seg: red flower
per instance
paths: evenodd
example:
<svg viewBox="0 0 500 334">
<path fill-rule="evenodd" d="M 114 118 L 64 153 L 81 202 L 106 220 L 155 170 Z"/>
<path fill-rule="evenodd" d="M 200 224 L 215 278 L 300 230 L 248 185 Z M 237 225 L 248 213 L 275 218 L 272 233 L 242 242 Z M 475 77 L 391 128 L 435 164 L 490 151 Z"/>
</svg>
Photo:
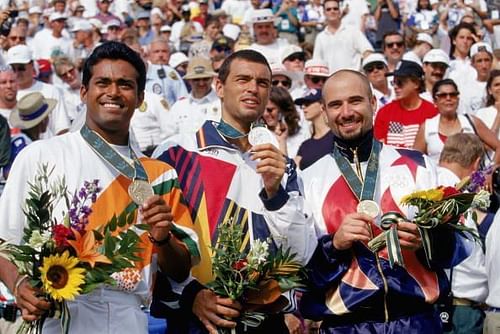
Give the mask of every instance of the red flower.
<svg viewBox="0 0 500 334">
<path fill-rule="evenodd" d="M 238 270 L 240 270 L 246 267 L 247 265 L 247 260 L 245 259 L 241 259 L 243 260 L 239 260 L 232 265 L 233 269 Z"/>
<path fill-rule="evenodd" d="M 71 245 L 67 242 L 69 238 L 74 239 L 74 235 L 72 231 L 67 227 L 63 225 L 59 224 L 53 227 L 53 237 L 56 244 L 56 247 L 67 247 Z"/>
<path fill-rule="evenodd" d="M 446 187 L 442 187 L 443 194 L 444 192 L 443 198 L 447 198 L 449 197 L 460 193 L 457 189 L 453 187 L 448 186 Z"/>
</svg>

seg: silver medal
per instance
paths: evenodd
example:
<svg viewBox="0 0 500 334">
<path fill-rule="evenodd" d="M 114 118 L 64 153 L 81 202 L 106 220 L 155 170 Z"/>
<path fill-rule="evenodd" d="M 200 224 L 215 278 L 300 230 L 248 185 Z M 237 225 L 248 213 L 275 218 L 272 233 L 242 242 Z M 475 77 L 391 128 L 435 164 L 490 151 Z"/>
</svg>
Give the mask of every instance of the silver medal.
<svg viewBox="0 0 500 334">
<path fill-rule="evenodd" d="M 378 205 L 375 201 L 369 200 L 362 200 L 357 206 L 357 212 L 359 213 L 363 213 L 369 216 L 374 219 L 379 215 L 380 211 L 380 209 Z"/>
<path fill-rule="evenodd" d="M 275 135 L 269 130 L 265 127 L 261 126 L 256 126 L 258 127 L 253 127 L 250 131 L 248 135 L 248 139 L 249 143 L 253 146 L 264 144 L 271 144 L 275 146 L 277 148 L 279 148 L 279 144 L 277 139 Z"/>
<path fill-rule="evenodd" d="M 151 185 L 150 185 L 148 181 L 144 180 L 135 179 L 128 187 L 128 192 L 133 201 L 139 206 L 143 205 L 145 201 L 149 198 L 154 195 L 153 189 Z"/>
</svg>

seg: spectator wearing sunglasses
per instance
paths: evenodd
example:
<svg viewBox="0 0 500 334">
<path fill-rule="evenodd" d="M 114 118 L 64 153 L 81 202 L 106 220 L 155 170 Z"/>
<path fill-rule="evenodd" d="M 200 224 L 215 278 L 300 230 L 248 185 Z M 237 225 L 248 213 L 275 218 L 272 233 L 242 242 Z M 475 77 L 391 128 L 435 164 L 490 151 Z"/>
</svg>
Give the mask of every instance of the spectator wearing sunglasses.
<svg viewBox="0 0 500 334">
<path fill-rule="evenodd" d="M 54 99 L 59 102 L 49 116 L 49 122 L 47 131 L 41 138 L 47 138 L 54 135 L 66 132 L 70 126 L 70 117 L 69 119 L 67 108 L 62 92 L 53 85 L 41 82 L 35 79 L 34 59 L 31 51 L 27 45 L 18 45 L 9 49 L 7 53 L 7 62 L 12 68 L 17 75 L 18 85 L 17 99 L 19 100 L 24 96 L 32 92 L 41 92 L 46 99 Z"/>
<path fill-rule="evenodd" d="M 373 93 L 377 100 L 377 108 L 374 117 L 380 108 L 392 101 L 394 97 L 394 92 L 392 88 L 389 84 L 386 75 L 388 72 L 387 62 L 385 58 L 382 54 L 378 53 L 371 54 L 363 60 L 363 70 L 371 84 Z"/>
<path fill-rule="evenodd" d="M 326 80 L 329 76 L 331 72 L 326 62 L 318 59 L 310 59 L 305 63 L 304 76 L 304 82 L 306 86 L 302 93 L 299 97 L 305 96 L 310 90 L 314 89 L 321 90 Z"/>
<path fill-rule="evenodd" d="M 289 43 L 286 39 L 277 39 L 277 31 L 275 25 L 276 18 L 271 9 L 258 9 L 253 11 L 252 22 L 253 30 L 255 38 L 254 37 L 255 42 L 251 44 L 250 49 L 257 51 L 264 55 L 269 63 L 279 63 L 282 52 Z"/>
<path fill-rule="evenodd" d="M 402 34 L 396 31 L 389 31 L 383 36 L 382 43 L 382 49 L 385 56 L 387 60 L 389 72 L 393 72 L 395 70 L 397 65 L 402 58 L 405 50 L 405 43 Z"/>
<path fill-rule="evenodd" d="M 476 134 L 483 143 L 495 151 L 499 152 L 500 148 L 500 143 L 494 133 L 478 118 L 467 114 L 463 115 L 457 113 L 460 93 L 456 84 L 452 79 L 444 79 L 436 83 L 433 89 L 433 95 L 439 114 L 432 118 L 428 119 L 421 125 L 416 137 L 414 148 L 426 154 L 432 159 L 437 162 L 448 138 L 453 135 L 459 133 L 467 133 Z M 497 162 L 500 155 L 496 154 L 495 155 Z"/>
<path fill-rule="evenodd" d="M 387 73 L 386 76 L 393 76 L 393 85 L 395 93 L 395 100 L 389 103 L 380 109 L 376 116 L 374 126 L 374 136 L 379 140 L 386 144 L 407 148 L 412 148 L 418 131 L 420 126 L 426 119 L 431 118 L 437 115 L 438 111 L 433 104 L 421 98 L 419 95 L 424 90 L 423 71 L 420 65 L 414 62 L 402 60 L 398 68 L 392 73 Z"/>
<path fill-rule="evenodd" d="M 430 102 L 434 102 L 432 92 L 435 83 L 443 79 L 449 67 L 450 62 L 449 57 L 443 50 L 439 49 L 433 49 L 426 54 L 423 59 L 423 68 L 424 74 L 425 90 L 420 96 Z"/>
<path fill-rule="evenodd" d="M 326 27 L 318 35 L 315 42 L 313 58 L 321 59 L 327 62 L 329 69 L 332 73 L 341 69 L 350 69 L 359 70 L 362 57 L 366 57 L 369 53 L 373 52 L 372 46 L 358 26 L 349 25 L 342 22 L 342 13 L 339 0 L 327 0 L 323 3 Z"/>
</svg>

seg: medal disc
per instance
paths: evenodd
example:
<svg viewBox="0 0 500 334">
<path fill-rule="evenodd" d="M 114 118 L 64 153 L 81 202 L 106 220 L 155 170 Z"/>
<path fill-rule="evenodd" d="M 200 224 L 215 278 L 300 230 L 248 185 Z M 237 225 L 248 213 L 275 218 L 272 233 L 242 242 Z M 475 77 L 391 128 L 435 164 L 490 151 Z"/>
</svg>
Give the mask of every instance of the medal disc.
<svg viewBox="0 0 500 334">
<path fill-rule="evenodd" d="M 374 219 L 379 215 L 380 211 L 379 207 L 377 203 L 371 200 L 362 200 L 357 206 L 357 212 L 359 213 L 363 213 L 369 216 Z"/>
<path fill-rule="evenodd" d="M 149 182 L 145 180 L 140 180 L 136 179 L 131 183 L 128 189 L 128 192 L 130 196 L 135 203 L 140 206 L 150 197 L 154 195 L 153 189 Z"/>
<path fill-rule="evenodd" d="M 248 139 L 249 143 L 253 146 L 270 143 L 271 144 L 278 148 L 279 148 L 279 144 L 277 139 L 275 135 L 269 130 L 265 127 L 261 126 L 257 126 L 252 128 L 248 135 Z"/>
</svg>

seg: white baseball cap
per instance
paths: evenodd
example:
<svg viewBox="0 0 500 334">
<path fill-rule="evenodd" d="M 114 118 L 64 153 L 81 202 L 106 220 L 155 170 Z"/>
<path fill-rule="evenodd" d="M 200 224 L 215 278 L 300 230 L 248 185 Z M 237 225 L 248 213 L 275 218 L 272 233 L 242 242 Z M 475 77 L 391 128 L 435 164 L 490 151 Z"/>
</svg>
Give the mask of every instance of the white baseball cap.
<svg viewBox="0 0 500 334">
<path fill-rule="evenodd" d="M 487 52 L 491 55 L 493 55 L 493 51 L 491 46 L 488 44 L 483 42 L 479 42 L 472 45 L 470 51 L 470 57 L 472 58 L 478 53 L 482 51 L 486 51 Z"/>
<path fill-rule="evenodd" d="M 25 64 L 30 63 L 33 59 L 33 57 L 32 52 L 28 46 L 24 45 L 16 45 L 8 50 L 6 60 L 8 65 L 17 64 Z"/>
<path fill-rule="evenodd" d="M 92 25 L 89 21 L 84 19 L 81 19 L 74 22 L 73 27 L 71 30 L 71 32 L 84 31 L 91 31 L 93 30 L 93 26 Z"/>
<path fill-rule="evenodd" d="M 275 18 L 273 13 L 271 9 L 256 9 L 258 10 L 254 10 L 254 11 L 251 18 L 251 22 L 254 23 L 275 22 Z"/>
<path fill-rule="evenodd" d="M 367 56 L 367 57 L 363 59 L 362 64 L 362 66 L 363 68 L 368 65 L 372 63 L 379 62 L 381 62 L 388 66 L 388 64 L 386 60 L 384 55 L 380 53 L 372 53 Z"/>
<path fill-rule="evenodd" d="M 171 55 L 169 61 L 169 66 L 175 69 L 175 68 L 183 63 L 185 63 L 189 62 L 189 60 L 187 56 L 182 52 L 176 52 Z"/>
<path fill-rule="evenodd" d="M 67 17 L 64 13 L 58 12 L 54 12 L 50 14 L 49 19 L 50 22 L 62 19 L 66 20 L 67 18 Z"/>
<path fill-rule="evenodd" d="M 426 33 L 418 33 L 416 39 L 418 41 L 428 43 L 432 48 L 433 46 L 433 41 L 432 36 Z"/>
<path fill-rule="evenodd" d="M 282 75 L 287 77 L 291 80 L 293 81 L 294 77 L 292 73 L 292 72 L 286 70 L 286 69 L 284 66 L 284 65 L 276 63 L 271 63 L 270 65 L 272 76 L 278 75 Z"/>
<path fill-rule="evenodd" d="M 225 24 L 222 30 L 224 36 L 228 37 L 235 41 L 237 41 L 241 31 L 240 27 L 234 24 L 226 23 L 228 24 Z"/>
<path fill-rule="evenodd" d="M 287 46 L 286 46 L 281 54 L 281 62 L 283 63 L 286 59 L 287 58 L 292 55 L 298 53 L 302 54 L 304 57 L 305 59 L 305 54 L 302 48 L 301 49 L 298 45 L 292 44 Z"/>
<path fill-rule="evenodd" d="M 30 7 L 28 11 L 28 14 L 42 14 L 42 10 L 40 6 L 32 6 L 34 7 Z"/>
<path fill-rule="evenodd" d="M 328 65 L 325 61 L 318 59 L 311 59 L 305 62 L 304 70 L 304 74 L 307 75 L 316 76 L 329 77 L 330 75 L 330 71 Z"/>
<path fill-rule="evenodd" d="M 449 66 L 450 61 L 449 57 L 443 50 L 439 49 L 433 49 L 426 53 L 426 54 L 423 59 L 423 63 L 442 63 L 448 66 Z"/>
<path fill-rule="evenodd" d="M 171 32 L 172 29 L 170 25 L 166 24 L 166 25 L 161 26 L 160 31 L 161 32 Z"/>
</svg>

